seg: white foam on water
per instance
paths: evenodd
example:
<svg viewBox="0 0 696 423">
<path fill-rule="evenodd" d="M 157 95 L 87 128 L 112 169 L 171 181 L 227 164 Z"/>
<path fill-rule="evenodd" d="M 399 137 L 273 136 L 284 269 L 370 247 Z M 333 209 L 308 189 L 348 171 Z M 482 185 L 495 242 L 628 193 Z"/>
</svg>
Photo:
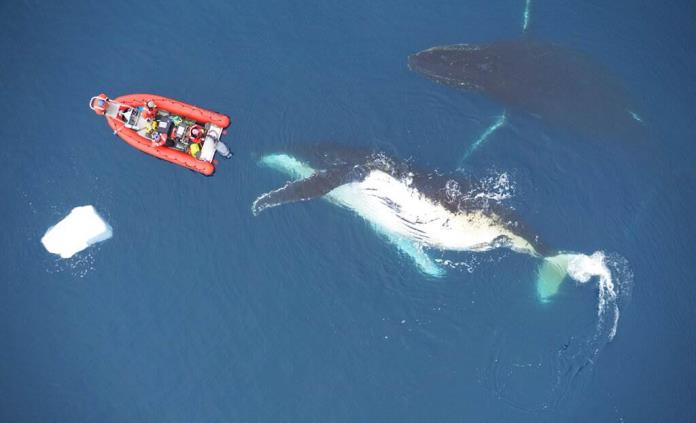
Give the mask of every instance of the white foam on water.
<svg viewBox="0 0 696 423">
<path fill-rule="evenodd" d="M 49 228 L 41 239 L 42 245 L 51 253 L 59 255 L 63 258 L 69 258 L 93 244 L 106 240 L 112 237 L 112 229 L 99 215 L 92 205 L 74 207 L 68 215 L 55 225 Z"/>
<path fill-rule="evenodd" d="M 567 266 L 568 276 L 580 283 L 586 283 L 594 277 L 597 277 L 599 290 L 598 297 L 597 316 L 601 321 L 605 314 L 611 311 L 614 312 L 614 321 L 609 333 L 609 340 L 613 339 L 616 333 L 618 323 L 619 311 L 616 304 L 617 294 L 613 281 L 611 272 L 605 262 L 605 255 L 601 252 L 595 252 L 590 256 L 579 254 L 572 255 Z"/>
<path fill-rule="evenodd" d="M 607 334 L 609 342 L 616 336 L 620 314 L 619 301 L 620 295 L 627 296 L 630 292 L 630 288 L 632 281 L 632 274 L 625 260 L 617 256 L 609 260 L 603 251 L 598 251 L 590 255 L 571 253 L 566 253 L 545 259 L 539 271 L 537 289 L 542 301 L 555 294 L 561 282 L 566 275 L 580 284 L 584 284 L 596 278 L 598 287 L 597 322 L 597 334 L 601 333 L 606 324 L 610 323 Z M 623 289 L 623 293 L 619 292 Z"/>
<path fill-rule="evenodd" d="M 597 307 L 598 325 L 607 323 L 607 317 L 611 315 L 610 329 L 608 335 L 608 342 L 616 336 L 620 314 L 618 301 L 621 287 L 626 291 L 623 295 L 628 295 L 632 279 L 632 275 L 624 259 L 609 261 L 603 252 L 598 251 L 589 256 L 580 254 L 574 255 L 568 264 L 568 275 L 579 283 L 586 283 L 596 276 L 598 283 L 598 303 Z M 615 278 L 623 278 L 623 280 L 615 280 Z"/>
<path fill-rule="evenodd" d="M 491 200 L 495 202 L 500 202 L 512 198 L 515 193 L 515 185 L 507 172 L 502 172 L 500 173 L 496 173 L 481 180 L 478 186 L 466 193 L 465 197 L 473 199 L 484 199 Z"/>
<path fill-rule="evenodd" d="M 450 269 L 458 270 L 462 270 L 470 274 L 471 274 L 478 268 L 479 262 L 474 258 L 467 260 L 461 260 L 443 259 L 439 258 L 434 261 L 441 265 Z"/>
</svg>

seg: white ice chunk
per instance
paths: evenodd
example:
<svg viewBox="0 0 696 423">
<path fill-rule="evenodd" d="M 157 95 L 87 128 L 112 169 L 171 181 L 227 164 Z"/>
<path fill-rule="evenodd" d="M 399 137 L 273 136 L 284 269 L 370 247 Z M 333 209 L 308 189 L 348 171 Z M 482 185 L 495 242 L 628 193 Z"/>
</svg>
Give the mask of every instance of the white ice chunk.
<svg viewBox="0 0 696 423">
<path fill-rule="evenodd" d="M 76 207 L 63 219 L 58 223 L 47 230 L 41 241 L 47 251 L 59 255 L 63 258 L 69 258 L 93 244 L 99 242 L 109 239 L 112 235 L 112 229 L 99 215 L 92 205 Z"/>
</svg>

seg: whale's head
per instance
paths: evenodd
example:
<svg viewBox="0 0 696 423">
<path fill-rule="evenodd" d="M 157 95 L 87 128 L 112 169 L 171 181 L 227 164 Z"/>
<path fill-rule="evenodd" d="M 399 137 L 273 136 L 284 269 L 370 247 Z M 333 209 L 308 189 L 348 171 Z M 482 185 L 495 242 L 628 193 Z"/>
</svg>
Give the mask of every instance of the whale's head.
<svg viewBox="0 0 696 423">
<path fill-rule="evenodd" d="M 409 56 L 408 65 L 411 70 L 439 83 L 470 90 L 481 90 L 488 76 L 495 67 L 480 46 L 463 44 L 444 46 L 432 47 Z"/>
</svg>

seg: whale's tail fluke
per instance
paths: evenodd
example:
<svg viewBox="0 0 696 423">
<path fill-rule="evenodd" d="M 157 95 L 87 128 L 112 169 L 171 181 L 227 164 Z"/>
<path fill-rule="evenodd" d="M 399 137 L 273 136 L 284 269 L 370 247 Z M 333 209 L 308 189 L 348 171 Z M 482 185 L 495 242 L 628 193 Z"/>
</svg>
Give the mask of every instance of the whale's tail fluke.
<svg viewBox="0 0 696 423">
<path fill-rule="evenodd" d="M 537 278 L 536 285 L 538 298 L 543 302 L 546 302 L 557 293 L 561 284 L 568 274 L 568 265 L 571 259 L 576 254 L 560 254 L 555 256 L 544 258 L 537 271 Z"/>
<path fill-rule="evenodd" d="M 544 258 L 537 271 L 537 279 L 536 284 L 538 297 L 543 302 L 549 301 L 558 291 L 565 278 L 569 277 L 578 283 L 585 283 L 594 277 L 598 278 L 599 286 L 606 285 L 611 289 L 613 288 L 611 272 L 606 263 L 605 256 L 602 252 L 596 252 L 591 255 L 587 255 L 579 253 L 561 253 L 554 256 Z"/>
<path fill-rule="evenodd" d="M 543 302 L 549 301 L 558 291 L 563 280 L 568 277 L 580 284 L 584 284 L 591 280 L 596 280 L 598 289 L 598 308 L 597 313 L 600 320 L 605 320 L 605 316 L 613 310 L 613 322 L 610 326 L 610 332 L 609 339 L 613 338 L 618 320 L 618 299 L 629 297 L 631 288 L 632 274 L 625 259 L 620 256 L 613 254 L 608 257 L 600 250 L 590 255 L 575 253 L 563 253 L 550 257 L 544 258 L 537 272 L 537 292 L 539 299 Z"/>
</svg>

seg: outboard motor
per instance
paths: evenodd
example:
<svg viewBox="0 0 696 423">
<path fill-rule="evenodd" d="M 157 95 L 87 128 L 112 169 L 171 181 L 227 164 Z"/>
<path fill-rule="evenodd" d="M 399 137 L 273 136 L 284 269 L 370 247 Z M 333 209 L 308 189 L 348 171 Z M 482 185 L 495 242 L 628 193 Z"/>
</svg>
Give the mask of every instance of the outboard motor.
<svg viewBox="0 0 696 423">
<path fill-rule="evenodd" d="M 218 140 L 216 144 L 216 151 L 224 157 L 228 159 L 232 157 L 232 154 L 229 149 L 222 141 Z"/>
</svg>

